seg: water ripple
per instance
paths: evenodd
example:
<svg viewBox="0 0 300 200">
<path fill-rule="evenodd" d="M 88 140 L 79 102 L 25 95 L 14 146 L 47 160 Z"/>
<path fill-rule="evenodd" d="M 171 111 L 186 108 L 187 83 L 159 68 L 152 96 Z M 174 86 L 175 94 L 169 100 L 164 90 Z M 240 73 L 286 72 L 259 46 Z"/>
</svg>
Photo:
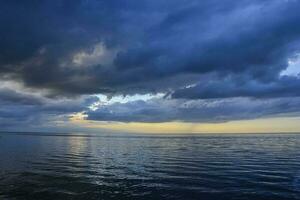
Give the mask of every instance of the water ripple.
<svg viewBox="0 0 300 200">
<path fill-rule="evenodd" d="M 123 136 L 71 135 L 48 134 L 40 138 L 42 134 L 23 134 L 13 135 L 9 134 L 2 136 L 0 143 L 0 199 L 93 199 L 215 199 L 235 199 L 239 200 L 248 199 L 279 199 L 300 199 L 300 135 L 291 134 L 283 135 L 250 135 L 215 135 L 170 137 L 166 136 Z"/>
</svg>

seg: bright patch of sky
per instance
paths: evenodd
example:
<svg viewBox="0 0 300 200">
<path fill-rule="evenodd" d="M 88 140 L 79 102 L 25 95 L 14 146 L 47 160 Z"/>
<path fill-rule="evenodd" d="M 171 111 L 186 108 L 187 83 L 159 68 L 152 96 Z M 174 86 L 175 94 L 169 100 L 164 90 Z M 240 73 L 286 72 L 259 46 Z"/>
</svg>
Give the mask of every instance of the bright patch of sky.
<svg viewBox="0 0 300 200">
<path fill-rule="evenodd" d="M 99 99 L 99 101 L 89 106 L 89 107 L 91 110 L 95 110 L 101 106 L 110 105 L 116 103 L 120 103 L 124 104 L 129 102 L 141 100 L 142 101 L 147 101 L 152 99 L 156 99 L 164 97 L 166 95 L 163 93 L 158 93 L 156 94 L 146 94 L 140 95 L 142 94 L 128 95 L 124 96 L 122 95 L 114 96 L 110 98 L 105 95 L 99 94 L 100 95 L 96 95 Z"/>
<path fill-rule="evenodd" d="M 282 71 L 280 75 L 282 76 L 286 75 L 284 76 L 293 76 L 300 77 L 300 54 L 298 54 L 294 57 L 289 59 L 288 62 L 288 67 L 283 71 Z"/>
</svg>

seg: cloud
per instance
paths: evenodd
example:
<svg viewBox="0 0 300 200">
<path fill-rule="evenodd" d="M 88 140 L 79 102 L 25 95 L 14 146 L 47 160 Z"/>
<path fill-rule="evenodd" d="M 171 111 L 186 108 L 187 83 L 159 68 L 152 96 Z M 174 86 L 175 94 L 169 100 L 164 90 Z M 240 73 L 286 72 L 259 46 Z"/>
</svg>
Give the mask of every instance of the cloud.
<svg viewBox="0 0 300 200">
<path fill-rule="evenodd" d="M 23 86 L 18 88 L 14 86 L 0 87 L 0 125 L 8 127 L 17 124 L 25 125 L 50 123 L 67 120 L 70 114 L 85 112 L 88 120 L 139 122 L 184 121 L 200 122 L 205 121 L 216 122 L 298 112 L 300 77 L 282 73 L 290 66 L 291 59 L 298 55 L 300 50 L 300 2 L 280 0 L 201 0 L 169 0 L 165 1 L 151 0 L 134 1 L 130 0 L 56 0 L 42 1 L 30 0 L 23 2 L 12 0 L 0 2 L 0 85 L 6 81 Z M 110 97 L 119 96 L 166 94 L 164 98 L 110 104 L 90 111 L 90 105 L 98 101 L 93 95 L 106 95 Z"/>
<path fill-rule="evenodd" d="M 123 103 L 116 103 L 104 106 L 99 106 L 98 109 L 86 112 L 87 116 L 87 120 L 104 121 L 131 122 L 168 122 L 172 121 L 191 122 L 207 122 L 211 123 L 233 121 L 231 120 L 251 119 L 282 115 L 288 116 L 300 112 L 300 98 L 291 98 L 256 99 L 256 100 L 245 98 L 227 98 L 229 99 L 213 100 L 188 100 L 162 99 L 154 99 L 147 101 L 142 101 L 142 100 Z"/>
<path fill-rule="evenodd" d="M 205 81 L 199 83 L 190 87 L 179 89 L 172 93 L 171 96 L 174 98 L 197 99 L 225 98 L 236 97 L 247 97 L 262 98 L 285 97 L 300 97 L 300 79 L 297 77 L 283 76 L 273 81 L 263 82 L 255 80 L 249 79 L 246 77 L 225 77 L 227 78 L 217 80 L 217 79 Z"/>
<path fill-rule="evenodd" d="M 74 99 L 69 99 L 65 98 L 61 99 L 51 99 L 40 96 L 36 94 L 29 94 L 14 90 L 6 88 L 0 88 L 0 125 L 2 130 L 8 130 L 21 129 L 25 130 L 32 127 L 55 126 L 55 123 L 67 121 L 72 114 L 84 111 L 90 105 L 99 100 L 97 97 L 82 97 Z"/>
<path fill-rule="evenodd" d="M 32 1 L 24 3 L 13 1 L 3 1 L 1 8 L 1 22 L 4 26 L 0 32 L 1 57 L 0 73 L 7 77 L 23 83 L 29 87 L 44 89 L 55 95 L 75 95 L 100 93 L 107 94 L 122 94 L 156 92 L 165 92 L 171 89 L 175 90 L 190 84 L 190 78 L 182 79 L 174 85 L 165 86 L 157 83 L 166 82 L 177 77 L 195 76 L 212 72 L 223 74 L 249 74 L 254 80 L 276 79 L 279 73 L 287 67 L 288 59 L 299 50 L 300 28 L 299 1 L 268 0 L 262 1 L 237 1 L 227 0 L 222 2 L 216 1 L 169 1 L 163 2 L 146 0 L 138 2 L 129 1 L 121 2 L 126 6 L 120 6 L 120 1 L 86 1 L 82 0 L 70 1 L 55 1 Z"/>
</svg>

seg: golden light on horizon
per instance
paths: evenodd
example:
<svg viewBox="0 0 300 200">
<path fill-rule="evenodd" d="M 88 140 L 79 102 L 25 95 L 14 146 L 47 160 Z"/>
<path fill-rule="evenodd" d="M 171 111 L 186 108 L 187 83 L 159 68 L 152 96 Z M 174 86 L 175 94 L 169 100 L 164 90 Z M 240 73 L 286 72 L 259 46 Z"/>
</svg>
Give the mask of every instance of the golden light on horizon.
<svg viewBox="0 0 300 200">
<path fill-rule="evenodd" d="M 83 127 L 90 129 L 104 129 L 121 132 L 146 133 L 188 133 L 249 133 L 292 132 L 300 132 L 300 117 L 284 117 L 270 118 L 247 120 L 242 120 L 219 123 L 198 123 L 176 122 L 152 123 L 130 122 L 131 123 L 115 122 L 110 122 L 88 121 L 83 118 L 79 117 L 71 118 L 71 123 L 78 126 Z"/>
</svg>

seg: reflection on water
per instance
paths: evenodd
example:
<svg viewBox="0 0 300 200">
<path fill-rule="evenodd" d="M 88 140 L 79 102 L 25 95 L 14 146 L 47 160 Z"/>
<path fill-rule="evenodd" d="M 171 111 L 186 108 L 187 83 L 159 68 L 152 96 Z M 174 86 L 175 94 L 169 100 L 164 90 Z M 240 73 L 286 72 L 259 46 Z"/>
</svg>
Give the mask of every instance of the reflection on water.
<svg viewBox="0 0 300 200">
<path fill-rule="evenodd" d="M 255 200 L 260 199 L 300 199 L 300 135 L 294 134 L 281 135 L 277 134 L 219 135 L 183 136 L 143 136 L 117 135 L 111 136 L 95 135 L 26 134 L 17 134 L 7 133 L 0 136 L 0 199 L 39 199 L 179 199 L 227 199 L 251 199 Z"/>
</svg>

